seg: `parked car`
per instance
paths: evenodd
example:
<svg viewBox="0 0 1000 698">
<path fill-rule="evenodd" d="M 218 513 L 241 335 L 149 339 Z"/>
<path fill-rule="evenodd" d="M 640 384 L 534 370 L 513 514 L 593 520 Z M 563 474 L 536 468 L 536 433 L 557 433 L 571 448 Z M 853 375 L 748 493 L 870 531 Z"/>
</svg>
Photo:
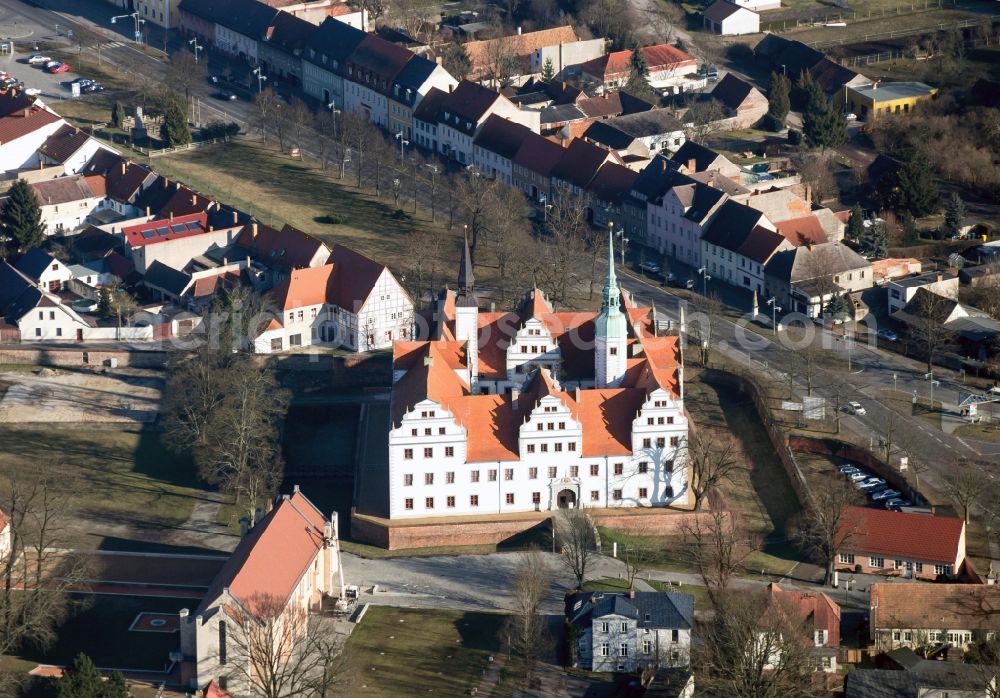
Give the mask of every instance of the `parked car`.
<svg viewBox="0 0 1000 698">
<path fill-rule="evenodd" d="M 852 113 L 846 113 L 844 118 L 848 121 L 856 121 L 858 117 L 857 116 L 856 114 Z"/>
<path fill-rule="evenodd" d="M 691 290 L 694 288 L 694 282 L 691 278 L 685 279 L 676 278 L 671 284 L 673 286 L 677 288 L 681 288 Z"/>
<path fill-rule="evenodd" d="M 886 483 L 884 479 L 872 477 L 860 482 L 854 484 L 861 490 L 874 490 L 877 488 L 881 489 Z"/>
<path fill-rule="evenodd" d="M 849 473 L 845 476 L 850 480 L 855 483 L 863 481 L 870 477 L 867 473 L 859 471 L 860 472 Z"/>
<path fill-rule="evenodd" d="M 988 392 L 992 394 L 1000 394 L 1000 384 L 995 384 L 989 388 Z"/>
<path fill-rule="evenodd" d="M 230 91 L 222 91 L 215 93 L 215 97 L 224 101 L 233 101 L 237 100 L 237 95 Z"/>
<path fill-rule="evenodd" d="M 849 414 L 856 415 L 865 415 L 866 411 L 864 407 L 857 401 L 850 401 L 843 407 L 843 411 Z"/>
<path fill-rule="evenodd" d="M 870 496 L 873 501 L 881 501 L 900 497 L 901 493 L 899 491 L 891 489 L 885 489 L 876 492 Z"/>
<path fill-rule="evenodd" d="M 885 501 L 885 508 L 888 510 L 897 511 L 901 511 L 903 506 L 909 506 L 912 504 L 907 500 L 899 498 L 892 498 Z"/>
<path fill-rule="evenodd" d="M 52 61 L 51 57 L 40 54 L 34 54 L 27 59 L 27 63 L 30 65 L 44 65 Z"/>
<path fill-rule="evenodd" d="M 643 261 L 639 266 L 640 271 L 649 274 L 654 275 L 660 273 L 661 269 L 660 265 L 654 262 L 650 261 Z"/>
<path fill-rule="evenodd" d="M 83 87 L 82 90 L 83 92 L 87 93 L 100 92 L 105 90 L 104 86 L 97 82 L 91 82 Z"/>
<path fill-rule="evenodd" d="M 55 74 L 64 73 L 68 72 L 71 68 L 68 63 L 58 63 L 56 66 L 47 67 L 48 72 Z"/>
<path fill-rule="evenodd" d="M 27 88 L 24 93 L 29 96 L 35 96 L 40 95 L 42 91 L 38 88 Z"/>
<path fill-rule="evenodd" d="M 858 471 L 859 469 L 858 467 L 852 464 L 848 463 L 844 463 L 837 466 L 837 470 L 842 473 L 850 471 Z"/>
<path fill-rule="evenodd" d="M 898 341 L 898 336 L 892 329 L 886 328 L 880 328 L 877 333 L 878 337 L 884 340 L 891 341 Z"/>
</svg>

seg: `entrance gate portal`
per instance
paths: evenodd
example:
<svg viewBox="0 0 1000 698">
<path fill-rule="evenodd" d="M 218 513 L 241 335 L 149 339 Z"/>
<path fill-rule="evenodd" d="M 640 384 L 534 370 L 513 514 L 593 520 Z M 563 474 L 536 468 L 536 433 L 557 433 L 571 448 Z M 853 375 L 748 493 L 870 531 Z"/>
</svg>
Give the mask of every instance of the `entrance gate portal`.
<svg viewBox="0 0 1000 698">
<path fill-rule="evenodd" d="M 559 509 L 576 508 L 576 495 L 574 491 L 569 489 L 565 489 L 560 491 L 557 497 L 557 501 Z"/>
</svg>

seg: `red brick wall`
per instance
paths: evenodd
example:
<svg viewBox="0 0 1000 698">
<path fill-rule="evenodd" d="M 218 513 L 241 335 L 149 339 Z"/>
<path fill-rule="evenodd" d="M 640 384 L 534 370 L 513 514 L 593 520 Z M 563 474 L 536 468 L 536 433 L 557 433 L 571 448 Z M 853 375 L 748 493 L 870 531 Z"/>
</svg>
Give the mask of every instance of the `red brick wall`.
<svg viewBox="0 0 1000 698">
<path fill-rule="evenodd" d="M 691 525 L 700 517 L 706 517 L 711 515 L 707 512 L 682 512 L 651 509 L 648 513 L 644 512 L 636 515 L 608 513 L 597 514 L 590 512 L 593 519 L 597 525 L 630 534 L 671 536 L 669 535 L 681 535 L 685 525 Z"/>
<path fill-rule="evenodd" d="M 49 348 L 0 349 L 0 365 L 13 363 L 49 366 L 90 366 L 99 367 L 105 365 L 108 359 L 117 358 L 119 366 L 125 366 L 145 368 L 164 368 L 168 359 L 168 353 L 161 351 L 118 351 L 114 350 L 96 351 L 89 351 L 78 348 L 53 349 Z"/>
<path fill-rule="evenodd" d="M 532 518 L 528 519 L 406 525 L 383 525 L 379 522 L 356 516 L 352 511 L 351 528 L 351 538 L 391 550 L 466 545 L 497 544 L 535 527 L 546 525 L 547 519 Z"/>
</svg>

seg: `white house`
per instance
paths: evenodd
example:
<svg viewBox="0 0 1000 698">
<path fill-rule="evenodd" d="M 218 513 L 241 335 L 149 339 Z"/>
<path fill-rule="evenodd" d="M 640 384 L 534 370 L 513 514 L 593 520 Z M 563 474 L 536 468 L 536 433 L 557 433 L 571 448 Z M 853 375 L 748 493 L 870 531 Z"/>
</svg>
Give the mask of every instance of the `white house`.
<svg viewBox="0 0 1000 698">
<path fill-rule="evenodd" d="M 702 232 L 717 211 L 728 199 L 725 193 L 706 184 L 698 182 L 678 173 L 676 176 L 678 183 L 668 188 L 661 197 L 647 201 L 646 213 L 647 219 L 647 245 L 689 266 L 697 268 L 703 266 L 702 247 Z"/>
<path fill-rule="evenodd" d="M 306 43 L 302 58 L 302 90 L 311 96 L 320 100 L 322 105 L 332 105 L 336 109 L 342 108 L 344 103 L 344 77 L 347 73 L 346 62 L 353 51 L 367 35 L 362 31 L 331 18 L 327 18 L 310 36 Z"/>
<path fill-rule="evenodd" d="M 43 181 L 30 185 L 37 197 L 46 234 L 51 235 L 75 232 L 87 224 L 89 216 L 95 211 L 108 205 L 105 178 L 99 175 L 72 175 Z"/>
<path fill-rule="evenodd" d="M 776 252 L 794 247 L 761 212 L 729 199 L 721 206 L 702 236 L 702 264 L 713 279 L 762 294 L 765 286 L 764 269 L 767 263 Z"/>
<path fill-rule="evenodd" d="M 5 558 L 10 552 L 12 544 L 11 518 L 0 509 L 0 558 Z"/>
<path fill-rule="evenodd" d="M 639 672 L 648 667 L 663 668 L 689 667 L 690 663 L 691 633 L 694 623 L 693 597 L 689 594 L 661 592 L 606 593 L 584 592 L 572 595 L 567 601 L 567 619 L 578 630 L 577 646 L 571 649 L 574 655 L 573 666 L 590 671 L 613 672 Z"/>
<path fill-rule="evenodd" d="M 79 174 L 99 150 L 116 153 L 113 149 L 109 148 L 76 127 L 68 125 L 64 125 L 47 138 L 38 149 L 42 165 L 63 165 L 65 175 Z"/>
<path fill-rule="evenodd" d="M 820 318 L 833 294 L 845 293 L 850 294 L 869 288 L 873 285 L 872 263 L 842 243 L 834 242 L 824 243 L 800 245 L 791 249 L 776 252 L 765 265 L 765 295 L 776 298 L 776 302 L 787 312 L 802 312 L 811 318 Z"/>
<path fill-rule="evenodd" d="M 208 224 L 208 215 L 204 212 L 187 215 L 156 219 L 123 228 L 121 232 L 125 239 L 129 255 L 139 273 L 143 274 L 155 260 L 175 269 L 183 269 L 193 258 L 212 250 L 226 247 L 233 243 L 242 227 L 235 223 L 231 226 L 216 228 Z"/>
<path fill-rule="evenodd" d="M 251 672 L 246 647 L 273 638 L 300 637 L 306 630 L 310 615 L 322 612 L 344 595 L 343 571 L 341 565 L 336 511 L 328 518 L 296 488 L 293 494 L 280 497 L 274 507 L 247 532 L 213 581 L 207 593 L 193 613 L 186 609 L 180 610 L 181 679 L 192 690 L 203 688 L 212 680 L 235 695 L 248 695 L 252 693 L 245 684 L 245 676 Z M 245 628 L 252 623 L 289 623 L 290 633 L 256 633 L 248 637 Z M 243 664 L 242 669 L 233 669 L 236 663 Z"/>
<path fill-rule="evenodd" d="M 42 159 L 39 150 L 50 136 L 66 125 L 62 118 L 50 110 L 36 97 L 29 96 L 15 89 L 0 90 L 0 172 L 13 172 L 25 168 L 37 168 Z"/>
<path fill-rule="evenodd" d="M 69 268 L 63 263 L 42 250 L 41 248 L 35 247 L 27 251 L 18 261 L 16 269 L 26 276 L 42 289 L 57 294 L 73 276 Z"/>
<path fill-rule="evenodd" d="M 703 11 L 703 26 L 708 30 L 714 33 L 724 35 L 737 35 L 758 33 L 760 29 L 760 16 L 743 2 L 733 3 L 726 0 L 717 0 Z"/>
<path fill-rule="evenodd" d="M 539 130 L 539 112 L 519 109 L 513 102 L 497 92 L 476 83 L 465 80 L 443 98 L 439 109 L 437 135 L 439 152 L 463 164 L 473 164 L 474 139 L 482 125 L 490 115 L 495 114 L 503 118 L 522 124 L 537 134 Z"/>
<path fill-rule="evenodd" d="M 94 326 L 61 300 L 56 294 L 44 289 L 36 282 L 4 261 L 0 261 L 0 316 L 19 329 L 21 341 L 83 341 L 90 333 Z"/>
<path fill-rule="evenodd" d="M 394 276 L 386 267 L 342 246 L 335 246 L 326 265 L 294 270 L 269 293 L 275 305 L 274 318 L 254 342 L 254 352 L 266 353 L 316 344 L 343 346 L 356 351 L 367 351 L 390 347 L 396 339 L 407 339 L 413 336 L 414 312 L 413 302 Z"/>
<path fill-rule="evenodd" d="M 618 287 L 609 243 L 609 266 L 601 311 L 555 313 L 538 288 L 531 291 L 515 312 L 479 312 L 467 247 L 456 292 L 446 291 L 436 312 L 440 320 L 430 340 L 395 343 L 389 443 L 389 518 L 408 518 L 549 510 L 560 508 L 662 506 L 689 501 L 684 446 L 687 434 L 678 337 L 656 335 L 655 310 L 636 306 Z"/>
<path fill-rule="evenodd" d="M 412 145 L 418 145 L 414 141 L 414 112 L 431 90 L 450 91 L 457 85 L 457 81 L 440 65 L 421 56 L 413 55 L 405 64 L 393 80 L 391 90 L 388 94 L 389 99 L 388 130 L 394 134 L 401 133 L 403 138 L 410 141 Z"/>
<path fill-rule="evenodd" d="M 889 314 L 895 313 L 905 307 L 914 297 L 918 290 L 922 288 L 937 295 L 953 300 L 958 298 L 960 282 L 959 277 L 953 273 L 933 271 L 913 276 L 889 281 L 887 286 Z"/>
<path fill-rule="evenodd" d="M 473 163 L 483 176 L 500 180 L 509 186 L 513 186 L 513 160 L 521 146 L 531 132 L 527 127 L 497 115 L 491 115 L 484 123 L 479 132 L 473 140 Z"/>
<path fill-rule="evenodd" d="M 361 115 L 368 121 L 384 129 L 389 129 L 389 97 L 396 77 L 413 55 L 409 50 L 374 35 L 367 35 L 355 48 L 346 61 L 346 74 L 344 78 L 344 90 L 343 109 L 349 112 Z"/>
<path fill-rule="evenodd" d="M 554 78 L 558 80 L 579 75 L 580 71 L 579 65 L 602 56 L 605 54 L 606 41 L 602 38 L 557 43 L 539 47 L 532 51 L 530 55 L 530 69 L 532 74 L 541 74 L 547 62 L 551 62 L 554 73 Z"/>
</svg>

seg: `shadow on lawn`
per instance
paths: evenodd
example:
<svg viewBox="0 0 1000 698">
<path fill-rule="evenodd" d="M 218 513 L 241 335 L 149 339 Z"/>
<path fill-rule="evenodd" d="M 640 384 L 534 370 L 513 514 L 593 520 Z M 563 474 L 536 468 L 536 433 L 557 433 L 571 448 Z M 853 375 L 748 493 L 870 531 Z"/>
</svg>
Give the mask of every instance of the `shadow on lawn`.
<svg viewBox="0 0 1000 698">
<path fill-rule="evenodd" d="M 466 612 L 455 620 L 455 626 L 462 640 L 462 647 L 469 649 L 498 653 L 501 646 L 500 637 L 506 616 L 494 613 Z"/>
</svg>

